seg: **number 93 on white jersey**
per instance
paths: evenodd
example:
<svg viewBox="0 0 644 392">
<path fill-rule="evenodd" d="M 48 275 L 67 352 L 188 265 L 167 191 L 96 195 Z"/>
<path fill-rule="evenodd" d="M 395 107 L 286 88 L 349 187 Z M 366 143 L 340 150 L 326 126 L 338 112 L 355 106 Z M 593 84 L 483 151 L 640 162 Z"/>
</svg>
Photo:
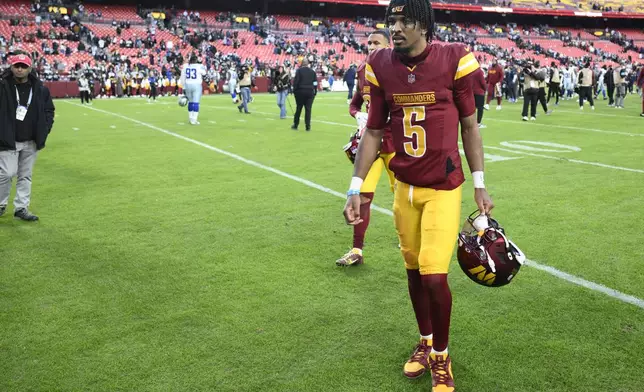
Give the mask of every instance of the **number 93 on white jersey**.
<svg viewBox="0 0 644 392">
<path fill-rule="evenodd" d="M 181 80 L 185 83 L 181 84 L 184 86 L 196 84 L 201 85 L 203 81 L 203 77 L 206 73 L 205 67 L 201 64 L 192 63 L 194 64 L 184 64 L 182 71 Z"/>
</svg>

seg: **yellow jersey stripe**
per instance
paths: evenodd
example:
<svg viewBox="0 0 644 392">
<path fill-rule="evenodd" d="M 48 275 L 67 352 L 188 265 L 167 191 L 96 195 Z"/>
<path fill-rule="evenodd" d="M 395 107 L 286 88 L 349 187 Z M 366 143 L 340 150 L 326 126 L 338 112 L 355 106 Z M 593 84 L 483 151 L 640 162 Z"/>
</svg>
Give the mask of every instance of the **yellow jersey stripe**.
<svg viewBox="0 0 644 392">
<path fill-rule="evenodd" d="M 461 78 L 466 76 L 475 71 L 479 68 L 479 64 L 475 57 L 473 53 L 469 53 L 460 59 L 457 70 L 455 75 L 454 80 L 457 80 Z"/>
<path fill-rule="evenodd" d="M 365 67 L 365 77 L 369 82 L 378 87 L 380 87 L 379 83 L 371 66 L 367 63 Z"/>
</svg>

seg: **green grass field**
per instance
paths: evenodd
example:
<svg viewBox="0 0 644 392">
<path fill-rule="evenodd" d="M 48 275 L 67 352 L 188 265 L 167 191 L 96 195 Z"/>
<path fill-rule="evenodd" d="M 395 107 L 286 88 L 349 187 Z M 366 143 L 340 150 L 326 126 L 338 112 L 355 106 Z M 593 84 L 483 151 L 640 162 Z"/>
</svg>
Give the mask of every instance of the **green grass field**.
<svg viewBox="0 0 644 392">
<path fill-rule="evenodd" d="M 55 127 L 36 164 L 31 210 L 42 218 L 35 225 L 14 220 L 12 207 L 0 220 L 0 391 L 429 391 L 430 377 L 408 382 L 401 369 L 417 339 L 416 324 L 408 298 L 405 273 L 391 216 L 374 210 L 365 245 L 365 266 L 340 270 L 333 262 L 351 247 L 351 230 L 342 219 L 343 195 L 353 170 L 341 149 L 354 127 L 343 94 L 320 94 L 315 102 L 313 132 L 290 131 L 291 120 L 280 120 L 273 95 L 256 95 L 250 115 L 239 114 L 227 95 L 203 98 L 199 127 L 187 126 L 187 112 L 170 97 L 150 105 L 143 99 L 95 100 L 93 107 L 80 107 L 77 101 L 58 101 Z M 563 102 L 551 117 L 541 114 L 536 122 L 521 123 L 519 103 L 485 113 L 486 182 L 496 205 L 495 214 L 512 238 L 537 265 L 526 266 L 511 285 L 496 290 L 475 285 L 452 262 L 450 280 L 454 301 L 450 347 L 458 392 L 644 391 L 644 251 L 642 228 L 644 217 L 644 119 L 639 117 L 640 97 L 628 96 L 626 110 L 618 111 L 599 101 L 596 111 L 580 113 L 574 101 Z M 390 210 L 392 198 L 384 177 L 373 202 Z M 471 182 L 467 180 L 462 211 L 464 216 L 475 209 Z M 598 285 L 587 289 L 561 278 L 563 272 Z"/>
</svg>

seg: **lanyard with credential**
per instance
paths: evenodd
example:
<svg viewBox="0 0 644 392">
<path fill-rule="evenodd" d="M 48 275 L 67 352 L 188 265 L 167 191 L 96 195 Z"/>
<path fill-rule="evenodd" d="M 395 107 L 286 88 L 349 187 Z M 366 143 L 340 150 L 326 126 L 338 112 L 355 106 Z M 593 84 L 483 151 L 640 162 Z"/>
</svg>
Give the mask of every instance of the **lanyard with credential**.
<svg viewBox="0 0 644 392">
<path fill-rule="evenodd" d="M 30 89 L 30 92 L 28 100 L 25 107 L 20 104 L 20 98 L 18 90 L 16 86 L 16 91 L 17 103 L 18 105 L 16 109 L 16 120 L 20 121 L 24 121 L 33 96 L 33 89 Z"/>
<path fill-rule="evenodd" d="M 32 100 L 33 93 L 33 89 L 30 89 L 30 92 L 27 104 L 26 103 L 26 108 L 28 108 L 29 107 Z M 20 104 L 20 98 L 18 89 L 15 86 L 18 106 L 23 106 L 21 105 Z"/>
</svg>

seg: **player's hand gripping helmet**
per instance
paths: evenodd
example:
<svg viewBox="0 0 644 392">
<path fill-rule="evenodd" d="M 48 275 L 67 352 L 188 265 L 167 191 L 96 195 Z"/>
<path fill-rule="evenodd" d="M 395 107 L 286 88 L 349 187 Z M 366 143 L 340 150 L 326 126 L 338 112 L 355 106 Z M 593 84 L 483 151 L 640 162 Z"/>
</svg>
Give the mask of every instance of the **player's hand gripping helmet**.
<svg viewBox="0 0 644 392">
<path fill-rule="evenodd" d="M 478 210 L 468 217 L 458 238 L 457 259 L 462 270 L 470 279 L 481 285 L 491 287 L 499 287 L 508 284 L 517 274 L 525 261 L 525 255 L 515 244 L 506 237 L 504 230 L 497 221 L 485 215 L 480 215 Z"/>
</svg>

